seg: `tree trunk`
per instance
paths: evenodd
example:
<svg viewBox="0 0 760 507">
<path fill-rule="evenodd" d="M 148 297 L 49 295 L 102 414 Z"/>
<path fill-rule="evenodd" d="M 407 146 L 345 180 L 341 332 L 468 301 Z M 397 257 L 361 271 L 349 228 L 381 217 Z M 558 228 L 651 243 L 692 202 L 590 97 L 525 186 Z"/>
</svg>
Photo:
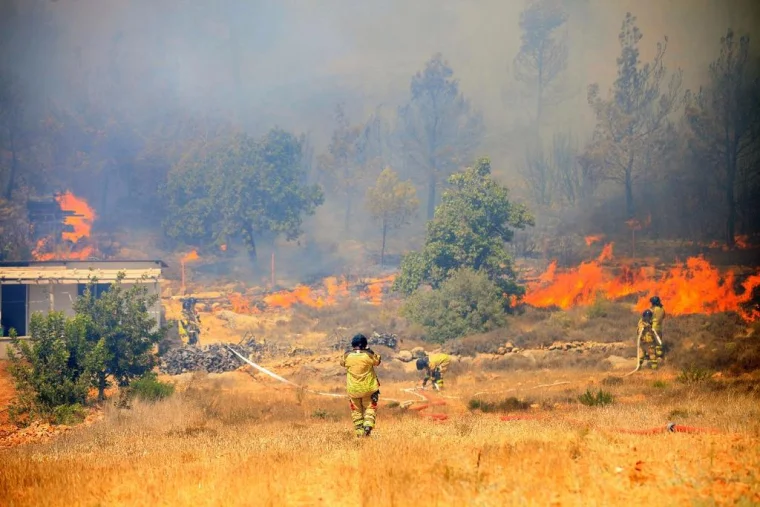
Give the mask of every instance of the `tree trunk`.
<svg viewBox="0 0 760 507">
<path fill-rule="evenodd" d="M 627 218 L 631 219 L 635 217 L 635 207 L 633 193 L 633 180 L 632 176 L 633 164 L 633 155 L 630 155 L 628 165 L 625 171 L 625 188 L 626 208 Z"/>
<path fill-rule="evenodd" d="M 725 240 L 728 247 L 733 248 L 735 244 L 736 211 L 734 189 L 734 174 L 729 167 L 726 189 L 726 202 L 727 210 L 726 231 L 726 236 Z"/>
<path fill-rule="evenodd" d="M 428 185 L 427 220 L 432 220 L 434 216 L 436 204 L 437 179 L 434 173 L 430 175 Z"/>
<path fill-rule="evenodd" d="M 98 401 L 105 401 L 106 376 L 105 372 L 98 372 Z"/>
<path fill-rule="evenodd" d="M 386 245 L 387 227 L 387 220 L 383 219 L 382 236 L 381 259 L 381 268 L 385 267 L 384 266 L 384 257 Z"/>
<path fill-rule="evenodd" d="M 255 262 L 257 259 L 257 247 L 255 238 L 254 233 L 249 225 L 246 229 L 249 239 L 248 243 L 248 247 L 249 255 L 250 259 Z"/>
</svg>

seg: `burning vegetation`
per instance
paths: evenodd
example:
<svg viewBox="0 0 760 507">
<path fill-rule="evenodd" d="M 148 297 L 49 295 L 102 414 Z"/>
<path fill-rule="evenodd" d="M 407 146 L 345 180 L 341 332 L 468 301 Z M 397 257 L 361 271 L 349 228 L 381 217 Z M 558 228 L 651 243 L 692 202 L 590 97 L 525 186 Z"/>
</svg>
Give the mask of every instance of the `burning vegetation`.
<svg viewBox="0 0 760 507">
<path fill-rule="evenodd" d="M 56 196 L 55 200 L 59 207 L 63 222 L 54 232 L 38 239 L 35 247 L 32 252 L 33 259 L 40 261 L 57 259 L 68 260 L 85 260 L 91 257 L 98 255 L 98 251 L 91 239 L 91 232 L 93 223 L 96 217 L 95 212 L 85 200 L 68 191 Z"/>
<path fill-rule="evenodd" d="M 757 320 L 760 316 L 757 308 L 745 308 L 752 299 L 753 291 L 760 286 L 760 275 L 753 274 L 740 284 L 735 273 L 731 271 L 723 273 L 701 256 L 691 257 L 684 262 L 660 271 L 650 267 L 636 268 L 632 265 L 623 264 L 617 270 L 608 264 L 613 258 L 613 244 L 609 242 L 595 260 L 581 263 L 579 267 L 559 272 L 556 262 L 552 262 L 536 282 L 529 286 L 524 302 L 535 307 L 555 307 L 566 309 L 576 306 L 590 305 L 600 298 L 614 300 L 634 295 L 638 296 L 636 310 L 641 311 L 649 306 L 648 298 L 656 294 L 667 303 L 668 312 L 674 315 L 681 315 L 702 313 L 707 314 L 731 311 L 739 313 L 747 321 Z"/>
</svg>

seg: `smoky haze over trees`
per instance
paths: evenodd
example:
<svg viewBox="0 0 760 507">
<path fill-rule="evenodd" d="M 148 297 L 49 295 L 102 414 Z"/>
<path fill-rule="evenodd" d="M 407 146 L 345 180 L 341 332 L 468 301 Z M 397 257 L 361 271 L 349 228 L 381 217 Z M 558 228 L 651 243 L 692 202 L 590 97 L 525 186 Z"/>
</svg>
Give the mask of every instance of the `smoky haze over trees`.
<svg viewBox="0 0 760 507">
<path fill-rule="evenodd" d="M 720 239 L 733 246 L 736 236 L 760 230 L 758 159 L 760 50 L 756 39 L 760 6 L 751 0 L 647 1 L 555 0 L 456 2 L 433 1 L 360 3 L 333 1 L 252 2 L 44 0 L 0 0 L 0 259 L 28 258 L 31 248 L 25 211 L 26 199 L 68 189 L 85 198 L 96 210 L 95 232 L 140 231 L 160 237 L 163 249 L 193 247 L 255 258 L 281 240 L 302 240 L 311 257 L 342 256 L 344 243 L 357 240 L 373 252 L 400 254 L 422 246 L 426 229 L 452 176 L 486 155 L 493 161 L 493 179 L 510 188 L 510 202 L 527 204 L 538 225 L 526 233 L 536 238 L 597 233 L 626 234 L 626 220 L 652 223 L 641 235 L 697 241 Z M 367 205 L 365 197 L 387 166 L 417 188 L 418 211 L 404 214 L 404 227 L 387 235 L 383 248 L 377 226 L 378 206 Z"/>
</svg>

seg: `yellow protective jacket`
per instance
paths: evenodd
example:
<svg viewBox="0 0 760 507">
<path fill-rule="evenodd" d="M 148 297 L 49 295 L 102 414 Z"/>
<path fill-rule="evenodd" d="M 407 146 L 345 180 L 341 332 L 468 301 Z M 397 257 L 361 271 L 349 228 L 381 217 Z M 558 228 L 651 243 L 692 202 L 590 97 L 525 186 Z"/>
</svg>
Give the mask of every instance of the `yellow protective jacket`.
<svg viewBox="0 0 760 507">
<path fill-rule="evenodd" d="M 662 324 L 665 317 L 665 312 L 662 306 L 652 306 L 651 310 L 653 314 L 652 326 L 655 331 L 660 335 L 662 334 Z"/>
<path fill-rule="evenodd" d="M 442 353 L 434 354 L 429 356 L 429 368 L 430 372 L 434 371 L 438 367 L 442 373 L 445 372 L 449 365 L 451 359 L 449 355 Z"/>
<path fill-rule="evenodd" d="M 346 352 L 341 359 L 340 364 L 347 369 L 347 392 L 350 397 L 360 397 L 371 394 L 379 390 L 380 385 L 374 367 L 380 364 L 381 360 L 380 356 L 369 349 L 362 350 L 354 350 Z"/>
<path fill-rule="evenodd" d="M 638 322 L 637 328 L 637 332 L 641 337 L 642 342 L 648 343 L 649 342 L 654 341 L 654 335 L 652 331 L 652 325 L 647 323 L 642 319 L 640 318 Z"/>
</svg>

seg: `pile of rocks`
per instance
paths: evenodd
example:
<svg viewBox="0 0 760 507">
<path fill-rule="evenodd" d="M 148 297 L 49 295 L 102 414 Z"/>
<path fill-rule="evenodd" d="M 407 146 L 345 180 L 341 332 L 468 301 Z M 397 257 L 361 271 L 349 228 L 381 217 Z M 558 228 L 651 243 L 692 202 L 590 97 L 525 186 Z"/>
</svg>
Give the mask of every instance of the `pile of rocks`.
<svg viewBox="0 0 760 507">
<path fill-rule="evenodd" d="M 201 347 L 193 346 L 188 346 L 169 350 L 162 356 L 159 368 L 162 373 L 174 375 L 195 371 L 205 371 L 211 373 L 220 373 L 234 370 L 242 366 L 242 361 L 225 346 L 229 345 L 246 358 L 253 356 L 258 359 L 271 348 L 263 342 L 257 342 L 254 338 L 237 344 L 226 344 L 216 343 Z"/>
<path fill-rule="evenodd" d="M 371 336 L 368 339 L 368 347 L 379 345 L 387 347 L 394 350 L 397 348 L 399 340 L 396 334 L 388 333 L 383 333 L 373 332 Z M 347 338 L 339 338 L 333 345 L 333 350 L 346 350 L 350 349 L 350 345 L 351 337 Z"/>
<path fill-rule="evenodd" d="M 612 352 L 628 348 L 631 343 L 619 342 L 607 342 L 582 341 L 562 342 L 556 341 L 547 347 L 542 345 L 538 350 L 559 351 L 572 351 L 577 353 L 581 353 L 592 350 L 600 350 L 604 352 Z M 501 355 L 523 352 L 528 349 L 514 346 L 511 342 L 507 342 L 502 346 L 497 349 L 496 354 Z"/>
</svg>

